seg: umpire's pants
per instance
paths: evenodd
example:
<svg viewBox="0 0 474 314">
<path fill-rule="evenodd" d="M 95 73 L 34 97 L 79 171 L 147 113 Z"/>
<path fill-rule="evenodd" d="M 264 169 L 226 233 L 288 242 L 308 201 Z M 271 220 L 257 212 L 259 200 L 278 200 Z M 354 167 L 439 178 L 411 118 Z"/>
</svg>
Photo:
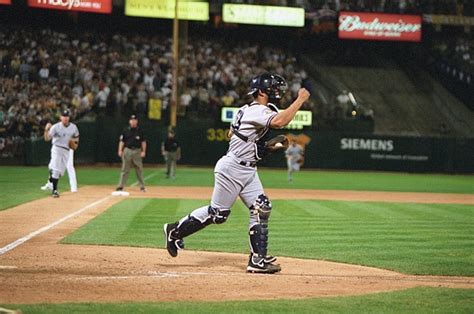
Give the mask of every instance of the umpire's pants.
<svg viewBox="0 0 474 314">
<path fill-rule="evenodd" d="M 129 176 L 130 168 L 133 164 L 134 169 L 135 168 L 137 179 L 140 185 L 140 187 L 144 187 L 144 182 L 142 174 L 143 166 L 142 159 L 140 155 L 142 150 L 138 148 L 136 149 L 125 148 L 122 157 L 122 166 L 119 184 L 118 186 L 123 188 L 125 186 Z"/>
<path fill-rule="evenodd" d="M 175 178 L 176 169 L 177 155 L 177 154 L 176 150 L 175 152 L 171 152 L 165 151 L 164 157 L 166 164 L 167 171 L 166 173 L 167 177 Z"/>
</svg>

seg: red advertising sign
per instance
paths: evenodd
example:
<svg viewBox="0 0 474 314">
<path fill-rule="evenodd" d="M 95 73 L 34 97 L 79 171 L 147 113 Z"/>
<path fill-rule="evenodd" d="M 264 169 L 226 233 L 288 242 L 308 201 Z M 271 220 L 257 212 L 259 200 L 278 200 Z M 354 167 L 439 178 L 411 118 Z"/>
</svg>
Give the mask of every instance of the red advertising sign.
<svg viewBox="0 0 474 314">
<path fill-rule="evenodd" d="M 0 4 L 6 4 L 10 5 L 11 4 L 11 0 L 0 0 Z"/>
<path fill-rule="evenodd" d="M 348 12 L 340 12 L 339 19 L 339 38 L 347 39 L 381 40 L 385 41 L 389 40 L 394 41 L 410 41 L 419 42 L 421 39 L 421 27 L 422 23 L 421 16 L 372 13 Z"/>
<path fill-rule="evenodd" d="M 54 9 L 72 11 L 77 11 L 99 13 L 112 13 L 112 0 L 28 0 L 28 5 L 31 7 L 50 9 Z"/>
</svg>

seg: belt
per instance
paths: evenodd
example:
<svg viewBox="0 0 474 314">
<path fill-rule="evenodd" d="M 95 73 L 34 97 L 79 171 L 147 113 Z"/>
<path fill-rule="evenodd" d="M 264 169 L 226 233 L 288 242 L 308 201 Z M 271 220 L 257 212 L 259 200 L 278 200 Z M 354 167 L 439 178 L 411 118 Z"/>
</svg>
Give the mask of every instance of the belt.
<svg viewBox="0 0 474 314">
<path fill-rule="evenodd" d="M 132 150 L 141 149 L 139 147 L 125 147 Z"/>
<path fill-rule="evenodd" d="M 256 167 L 257 162 L 245 161 L 240 161 L 239 164 L 244 166 L 251 167 Z"/>
<path fill-rule="evenodd" d="M 69 148 L 64 147 L 57 145 L 53 145 L 56 147 L 61 148 L 65 150 L 69 150 Z"/>
<path fill-rule="evenodd" d="M 235 161 L 239 164 L 243 166 L 252 167 L 256 167 L 257 163 L 256 161 L 247 161 L 241 160 L 231 152 L 228 151 L 228 153 L 226 155 L 233 159 Z"/>
</svg>

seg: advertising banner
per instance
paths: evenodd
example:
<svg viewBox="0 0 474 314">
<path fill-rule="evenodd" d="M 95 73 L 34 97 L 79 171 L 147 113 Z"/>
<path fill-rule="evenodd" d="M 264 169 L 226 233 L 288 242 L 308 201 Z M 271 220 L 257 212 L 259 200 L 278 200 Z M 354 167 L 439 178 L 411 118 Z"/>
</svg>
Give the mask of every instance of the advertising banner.
<svg viewBox="0 0 474 314">
<path fill-rule="evenodd" d="M 425 172 L 440 171 L 452 171 L 454 166 L 453 159 L 454 144 L 447 139 L 389 136 L 363 135 L 323 134 L 319 134 L 316 138 L 316 147 L 317 167 L 326 168 L 371 170 L 405 171 Z"/>
<path fill-rule="evenodd" d="M 369 40 L 392 41 L 406 41 L 417 42 L 421 41 L 421 16 L 413 15 L 404 15 L 371 13 L 349 12 L 341 12 L 339 16 L 339 38 L 344 39 L 358 39 Z"/>
<path fill-rule="evenodd" d="M 149 101 L 149 105 L 148 118 L 154 120 L 161 120 L 162 100 L 160 99 L 156 99 L 150 98 Z"/>
<path fill-rule="evenodd" d="M 223 21 L 226 23 L 238 23 L 243 24 L 266 25 L 280 26 L 303 27 L 305 20 L 305 12 L 303 8 L 298 8 L 274 6 L 251 5 L 241 4 L 224 4 L 222 9 L 223 13 Z"/>
<path fill-rule="evenodd" d="M 175 0 L 126 0 L 125 5 L 125 15 L 132 16 L 141 17 L 160 18 L 173 19 L 175 15 Z M 178 4 L 178 18 L 182 20 L 209 21 L 209 2 L 205 1 L 186 1 L 180 0 Z"/>
<path fill-rule="evenodd" d="M 0 5 L 3 4 L 10 5 L 11 4 L 11 0 L 0 0 Z"/>
<path fill-rule="evenodd" d="M 99 13 L 110 14 L 112 11 L 112 0 L 28 0 L 28 4 L 30 7 L 61 10 L 86 12 Z"/>
<path fill-rule="evenodd" d="M 308 110 L 299 110 L 296 114 L 294 118 L 284 129 L 302 129 L 306 126 L 312 126 L 312 112 Z M 238 107 L 223 107 L 221 110 L 221 121 L 227 123 L 231 123 L 236 115 L 240 108 Z"/>
<path fill-rule="evenodd" d="M 453 15 L 423 15 L 423 21 L 430 24 L 439 25 L 462 26 L 474 26 L 474 17 L 469 16 Z"/>
</svg>

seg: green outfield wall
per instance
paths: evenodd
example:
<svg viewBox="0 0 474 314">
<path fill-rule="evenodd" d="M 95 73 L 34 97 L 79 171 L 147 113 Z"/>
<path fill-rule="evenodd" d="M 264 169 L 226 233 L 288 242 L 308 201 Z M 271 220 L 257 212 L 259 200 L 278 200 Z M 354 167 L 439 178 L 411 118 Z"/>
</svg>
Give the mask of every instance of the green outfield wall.
<svg viewBox="0 0 474 314">
<path fill-rule="evenodd" d="M 385 136 L 337 132 L 321 132 L 303 129 L 304 130 L 277 130 L 273 134 L 290 134 L 305 142 L 305 155 L 304 168 L 373 170 L 421 172 L 474 173 L 474 139 Z M 228 124 L 207 120 L 179 121 L 177 129 L 177 138 L 182 147 L 182 164 L 212 166 L 226 152 L 228 145 L 226 134 L 228 130 Z M 121 132 L 127 125 L 127 120 L 117 121 L 108 117 L 103 117 L 94 122 L 78 122 L 81 135 L 79 148 L 75 160 L 76 164 L 101 162 L 106 163 L 115 163 L 120 162 L 117 152 L 118 140 Z M 164 163 L 160 152 L 160 146 L 166 136 L 167 127 L 160 121 L 144 120 L 139 123 L 145 134 L 148 144 L 148 151 L 144 163 Z M 38 140 L 27 140 L 24 145 L 24 157 L 17 160 L 17 163 L 28 165 L 46 165 L 49 160 L 50 143 Z M 283 153 L 277 153 L 260 162 L 262 166 L 275 167 L 287 167 Z"/>
</svg>

